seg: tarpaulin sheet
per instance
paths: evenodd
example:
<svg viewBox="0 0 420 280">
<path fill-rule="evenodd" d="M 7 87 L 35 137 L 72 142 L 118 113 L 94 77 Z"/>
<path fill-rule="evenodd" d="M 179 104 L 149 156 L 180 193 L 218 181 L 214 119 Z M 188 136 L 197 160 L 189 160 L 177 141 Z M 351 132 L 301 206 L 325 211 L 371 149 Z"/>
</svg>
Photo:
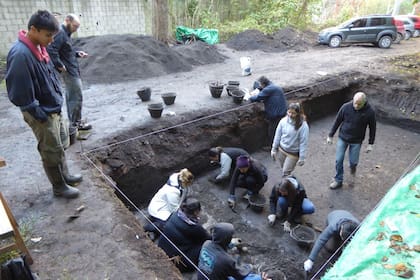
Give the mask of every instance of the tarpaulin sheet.
<svg viewBox="0 0 420 280">
<path fill-rule="evenodd" d="M 420 184 L 420 165 L 395 184 L 384 197 L 378 205 L 376 209 L 369 214 L 351 241 L 343 251 L 341 256 L 334 265 L 321 279 L 325 280 L 336 279 L 404 279 L 398 276 L 404 273 L 408 276 L 413 275 L 407 279 L 420 279 Z"/>
<path fill-rule="evenodd" d="M 176 29 L 176 39 L 183 42 L 187 39 L 191 37 L 192 35 L 201 40 L 209 44 L 217 44 L 219 41 L 218 29 L 207 29 L 201 28 L 195 29 L 182 26 L 177 26 Z"/>
</svg>

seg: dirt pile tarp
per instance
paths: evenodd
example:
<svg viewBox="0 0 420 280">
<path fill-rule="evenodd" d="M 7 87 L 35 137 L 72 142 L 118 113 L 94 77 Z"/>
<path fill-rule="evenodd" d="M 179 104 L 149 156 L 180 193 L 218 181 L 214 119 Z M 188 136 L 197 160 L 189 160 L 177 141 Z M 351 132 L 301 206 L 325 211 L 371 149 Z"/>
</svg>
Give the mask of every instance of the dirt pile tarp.
<svg viewBox="0 0 420 280">
<path fill-rule="evenodd" d="M 369 214 L 351 241 L 344 250 L 340 258 L 328 272 L 324 275 L 323 280 L 336 279 L 399 279 L 403 278 L 420 279 L 420 174 L 420 165 L 396 183 L 385 196 L 374 211 Z"/>
</svg>

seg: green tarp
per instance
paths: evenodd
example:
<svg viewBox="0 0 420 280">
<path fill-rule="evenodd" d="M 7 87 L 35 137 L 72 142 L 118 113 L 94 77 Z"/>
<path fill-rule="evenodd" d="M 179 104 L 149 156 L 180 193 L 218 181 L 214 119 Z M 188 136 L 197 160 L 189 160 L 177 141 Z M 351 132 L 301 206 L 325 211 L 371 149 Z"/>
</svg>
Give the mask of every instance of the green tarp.
<svg viewBox="0 0 420 280">
<path fill-rule="evenodd" d="M 177 26 L 176 29 L 176 39 L 179 41 L 185 42 L 187 40 L 193 37 L 193 36 L 197 39 L 201 40 L 209 44 L 217 44 L 219 41 L 218 29 L 203 29 L 205 28 L 194 29 L 182 26 Z"/>
<path fill-rule="evenodd" d="M 408 276 L 414 274 L 408 279 L 420 279 L 420 254 L 419 250 L 420 242 L 420 165 L 396 183 L 385 196 L 374 211 L 369 214 L 351 241 L 343 251 L 341 256 L 334 265 L 321 279 L 325 280 L 340 279 L 379 279 L 383 280 L 392 279 L 404 279 L 398 276 L 404 273 Z"/>
</svg>

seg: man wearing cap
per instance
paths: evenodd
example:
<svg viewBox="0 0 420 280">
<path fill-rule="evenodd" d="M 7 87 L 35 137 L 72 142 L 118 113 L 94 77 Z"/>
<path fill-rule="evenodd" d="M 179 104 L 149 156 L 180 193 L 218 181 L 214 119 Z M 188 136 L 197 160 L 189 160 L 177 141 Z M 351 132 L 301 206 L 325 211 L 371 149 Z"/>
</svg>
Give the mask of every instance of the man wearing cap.
<svg viewBox="0 0 420 280">
<path fill-rule="evenodd" d="M 333 243 L 334 251 L 354 233 L 357 229 L 360 223 L 358 219 L 353 216 L 350 212 L 343 210 L 334 210 L 328 214 L 327 221 L 327 226 L 322 232 L 319 236 L 314 245 L 307 260 L 304 263 L 304 267 L 305 271 L 309 271 L 312 269 L 315 259 L 319 252 L 326 243 L 332 238 L 334 238 Z"/>
<path fill-rule="evenodd" d="M 233 173 L 230 184 L 230 194 L 228 199 L 228 203 L 231 208 L 234 208 L 236 201 L 235 190 L 237 187 L 244 188 L 248 190 L 243 199 L 248 199 L 252 195 L 258 194 L 263 187 L 268 178 L 266 169 L 264 165 L 260 162 L 246 155 L 242 155 L 237 158 L 236 163 L 236 167 Z"/>
<path fill-rule="evenodd" d="M 216 164 L 220 165 L 220 170 L 218 174 L 214 177 L 212 176 L 209 180 L 214 183 L 218 184 L 228 179 L 231 174 L 234 170 L 236 166 L 236 159 L 241 155 L 249 155 L 248 152 L 243 149 L 234 147 L 214 147 L 209 150 L 208 154 L 211 164 Z"/>
<path fill-rule="evenodd" d="M 252 102 L 264 102 L 264 106 L 265 110 L 266 118 L 268 122 L 268 143 L 270 146 L 273 141 L 276 128 L 280 120 L 286 115 L 287 109 L 287 103 L 285 98 L 284 93 L 282 88 L 274 84 L 265 76 L 261 76 L 253 86 L 261 91 L 257 95 L 251 96 L 249 100 Z"/>
</svg>

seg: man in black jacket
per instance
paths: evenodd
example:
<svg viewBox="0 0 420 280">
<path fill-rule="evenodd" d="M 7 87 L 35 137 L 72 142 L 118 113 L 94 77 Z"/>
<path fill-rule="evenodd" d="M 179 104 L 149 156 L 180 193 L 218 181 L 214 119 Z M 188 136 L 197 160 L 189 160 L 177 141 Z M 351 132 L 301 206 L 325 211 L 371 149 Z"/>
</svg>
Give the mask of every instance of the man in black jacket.
<svg viewBox="0 0 420 280">
<path fill-rule="evenodd" d="M 89 55 L 83 51 L 77 51 L 74 49 L 71 37 L 72 33 L 76 32 L 80 26 L 80 20 L 78 16 L 74 14 L 70 14 L 66 16 L 64 21 L 60 28 L 59 32 L 55 35 L 54 40 L 48 47 L 47 49 L 56 69 L 61 73 L 65 84 L 66 92 L 66 97 L 67 113 L 72 127 L 74 127 L 79 130 L 89 130 L 93 127 L 91 125 L 82 121 L 82 103 L 83 99 L 82 92 L 82 84 L 80 76 L 79 64 L 77 60 L 77 57 L 84 58 Z"/>
<path fill-rule="evenodd" d="M 366 95 L 362 92 L 357 92 L 354 96 L 352 101 L 345 103 L 340 109 L 337 115 L 334 123 L 327 137 L 327 143 L 332 145 L 332 138 L 339 126 L 340 127 L 336 150 L 336 174 L 333 181 L 330 185 L 331 190 L 342 186 L 344 174 L 343 163 L 346 150 L 349 148 L 349 156 L 350 174 L 355 175 L 357 164 L 358 164 L 361 145 L 364 140 L 367 126 L 369 126 L 369 139 L 366 152 L 372 151 L 375 138 L 376 128 L 376 123 L 375 112 L 368 103 Z"/>
</svg>

